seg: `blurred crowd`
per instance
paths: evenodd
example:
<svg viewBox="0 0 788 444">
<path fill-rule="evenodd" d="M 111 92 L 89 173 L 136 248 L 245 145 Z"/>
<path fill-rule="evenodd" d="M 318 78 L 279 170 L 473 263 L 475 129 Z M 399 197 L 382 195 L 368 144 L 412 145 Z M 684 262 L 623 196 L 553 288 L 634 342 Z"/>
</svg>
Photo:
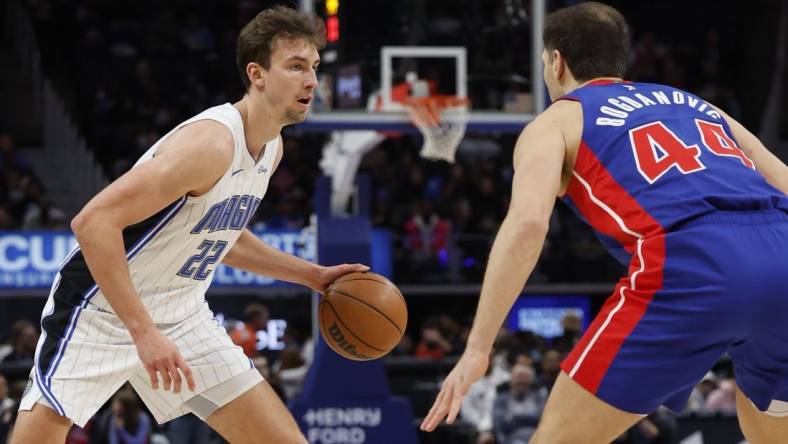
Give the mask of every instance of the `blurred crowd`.
<svg viewBox="0 0 788 444">
<path fill-rule="evenodd" d="M 527 444 L 541 416 L 548 395 L 560 372 L 560 364 L 582 336 L 582 323 L 580 317 L 568 313 L 561 321 L 563 333 L 553 338 L 542 337 L 529 331 L 512 332 L 504 327 L 500 330 L 495 342 L 487 372 L 479 382 L 473 385 L 463 402 L 459 418 L 469 427 L 473 442 L 480 444 Z M 613 442 L 621 444 L 669 443 L 676 442 L 678 427 L 677 416 L 735 416 L 735 386 L 729 361 L 724 359 L 715 366 L 715 372 L 707 373 L 693 390 L 685 410 L 679 414 L 661 407 L 644 418 Z M 471 324 L 461 324 L 447 315 L 440 315 L 422 322 L 420 339 L 414 347 L 405 339 L 395 353 L 412 353 L 424 360 L 435 360 L 461 355 Z"/>
<path fill-rule="evenodd" d="M 15 229 L 37 230 L 42 229 L 64 229 L 66 225 L 66 218 L 64 213 L 53 204 L 47 195 L 41 182 L 36 175 L 31 163 L 18 151 L 13 138 L 10 134 L 0 133 L 0 230 Z"/>
<path fill-rule="evenodd" d="M 463 402 L 459 425 L 469 442 L 480 444 L 523 444 L 528 442 L 541 416 L 548 395 L 560 371 L 560 363 L 582 336 L 582 321 L 577 315 L 567 313 L 561 321 L 562 333 L 550 339 L 527 331 L 512 332 L 503 327 L 496 338 L 487 373 L 473 386 Z M 130 386 L 124 386 L 83 428 L 73 427 L 67 444 L 104 443 L 212 444 L 224 441 L 206 425 L 193 415 L 182 416 L 162 426 L 158 426 Z M 314 354 L 314 344 L 308 332 L 296 322 L 289 323 L 281 339 L 282 350 L 267 350 L 260 340 L 260 332 L 266 331 L 270 316 L 267 306 L 261 303 L 249 303 L 237 319 L 225 319 L 224 324 L 233 342 L 240 347 L 284 402 L 292 400 L 299 395 Z M 28 382 L 27 369 L 31 366 L 39 333 L 38 326 L 21 319 L 11 325 L 4 343 L 0 345 L 0 443 L 4 443 L 17 414 L 18 404 Z M 399 359 L 427 363 L 455 359 L 462 353 L 470 328 L 470 322 L 460 322 L 450 315 L 443 313 L 423 320 L 412 336 L 407 333 L 388 359 L 392 361 Z M 735 386 L 729 361 L 723 360 L 694 387 L 683 415 L 708 416 L 735 416 Z M 621 444 L 669 443 L 674 441 L 677 431 L 677 414 L 661 408 L 643 419 L 614 442 Z M 430 399 L 436 394 L 440 386 L 441 374 L 430 382 Z M 428 406 L 414 405 L 416 414 Z"/>
</svg>

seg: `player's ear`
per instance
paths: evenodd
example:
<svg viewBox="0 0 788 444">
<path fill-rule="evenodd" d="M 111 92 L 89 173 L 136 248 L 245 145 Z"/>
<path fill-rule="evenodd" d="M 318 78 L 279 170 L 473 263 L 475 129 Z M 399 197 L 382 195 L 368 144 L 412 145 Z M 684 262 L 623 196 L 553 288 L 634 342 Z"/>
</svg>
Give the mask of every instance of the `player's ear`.
<svg viewBox="0 0 788 444">
<path fill-rule="evenodd" d="M 265 81 L 264 70 L 260 65 L 254 62 L 249 62 L 246 67 L 246 72 L 251 84 L 255 86 L 259 89 L 264 89 L 265 85 Z"/>
<path fill-rule="evenodd" d="M 552 56 L 553 58 L 553 68 L 556 80 L 562 81 L 567 73 L 568 69 L 566 62 L 561 53 L 557 50 L 553 50 Z"/>
</svg>

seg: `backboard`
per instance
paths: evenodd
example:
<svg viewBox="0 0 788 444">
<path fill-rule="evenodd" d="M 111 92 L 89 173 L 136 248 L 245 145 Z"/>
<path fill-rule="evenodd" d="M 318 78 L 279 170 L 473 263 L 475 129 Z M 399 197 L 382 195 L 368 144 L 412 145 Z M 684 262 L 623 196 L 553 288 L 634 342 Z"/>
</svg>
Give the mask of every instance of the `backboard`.
<svg viewBox="0 0 788 444">
<path fill-rule="evenodd" d="M 408 81 L 407 76 L 415 74 L 417 79 L 429 82 L 429 92 L 470 98 L 471 106 L 466 133 L 517 133 L 544 108 L 545 95 L 540 57 L 544 0 L 500 1 L 508 7 L 503 11 L 489 11 L 492 2 L 477 2 L 436 0 L 415 2 L 382 1 L 371 4 L 343 1 L 339 5 L 340 42 L 330 45 L 321 54 L 324 62 L 321 71 L 323 94 L 305 122 L 296 126 L 297 131 L 330 132 L 336 130 L 367 130 L 417 133 L 397 94 Z M 378 18 L 369 21 L 370 11 Z M 315 12 L 320 13 L 319 1 Z"/>
</svg>

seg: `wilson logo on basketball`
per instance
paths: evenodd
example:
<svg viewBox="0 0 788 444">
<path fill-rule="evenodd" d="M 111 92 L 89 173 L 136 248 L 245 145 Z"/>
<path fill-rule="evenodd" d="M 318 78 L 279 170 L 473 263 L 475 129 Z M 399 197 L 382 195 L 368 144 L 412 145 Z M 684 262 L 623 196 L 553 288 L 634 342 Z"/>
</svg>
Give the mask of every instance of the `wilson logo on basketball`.
<svg viewBox="0 0 788 444">
<path fill-rule="evenodd" d="M 349 354 L 359 359 L 363 360 L 370 359 L 371 357 L 358 352 L 355 345 L 348 342 L 344 335 L 336 324 L 337 323 L 332 323 L 328 330 L 329 334 L 337 346 Z"/>
</svg>

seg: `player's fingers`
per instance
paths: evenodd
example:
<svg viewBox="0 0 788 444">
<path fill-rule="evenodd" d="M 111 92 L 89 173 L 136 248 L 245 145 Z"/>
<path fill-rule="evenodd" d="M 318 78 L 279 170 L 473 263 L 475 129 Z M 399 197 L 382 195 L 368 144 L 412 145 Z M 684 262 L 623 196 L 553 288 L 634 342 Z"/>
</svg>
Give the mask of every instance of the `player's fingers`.
<svg viewBox="0 0 788 444">
<path fill-rule="evenodd" d="M 179 356 L 177 362 L 176 360 L 176 365 L 180 370 L 183 374 L 186 380 L 189 390 L 193 391 L 196 389 L 196 385 L 194 381 L 193 375 L 191 370 L 183 358 Z"/>
<path fill-rule="evenodd" d="M 450 396 L 450 390 L 447 390 L 447 387 L 444 387 L 439 394 L 435 402 L 424 421 L 423 428 L 426 431 L 432 431 L 446 415 L 446 411 L 447 397 Z"/>
<path fill-rule="evenodd" d="M 453 391 L 452 398 L 447 419 L 447 424 L 452 424 L 455 420 L 458 415 L 460 410 L 463 397 L 464 397 L 459 388 L 458 388 Z"/>
<path fill-rule="evenodd" d="M 161 360 L 157 365 L 157 370 L 160 374 L 162 378 L 163 384 L 163 389 L 167 392 L 170 388 L 171 382 L 172 382 L 167 365 Z"/>
<path fill-rule="evenodd" d="M 427 427 L 431 422 L 438 405 L 441 401 L 444 394 L 443 390 L 441 390 L 436 398 L 436 399 L 425 417 L 422 422 L 421 426 L 422 430 L 431 431 Z"/>
<path fill-rule="evenodd" d="M 182 381 L 181 375 L 178 371 L 175 361 L 169 361 L 168 368 L 168 372 L 172 379 L 173 383 L 173 393 L 179 393 L 181 389 Z"/>
<path fill-rule="evenodd" d="M 145 365 L 145 369 L 146 369 L 149 375 L 151 381 L 151 385 L 153 389 L 158 389 L 158 378 L 155 367 L 152 365 Z"/>
<path fill-rule="evenodd" d="M 352 267 L 353 271 L 360 271 L 362 272 L 367 271 L 371 268 L 370 267 L 362 264 L 360 264 L 356 263 L 358 264 L 354 264 L 350 267 Z"/>
<path fill-rule="evenodd" d="M 449 388 L 446 392 L 446 396 L 439 407 L 437 414 L 437 419 L 434 424 L 436 427 L 441 421 L 445 419 L 449 411 L 449 407 L 451 406 L 453 399 L 453 395 L 454 391 Z"/>
</svg>

